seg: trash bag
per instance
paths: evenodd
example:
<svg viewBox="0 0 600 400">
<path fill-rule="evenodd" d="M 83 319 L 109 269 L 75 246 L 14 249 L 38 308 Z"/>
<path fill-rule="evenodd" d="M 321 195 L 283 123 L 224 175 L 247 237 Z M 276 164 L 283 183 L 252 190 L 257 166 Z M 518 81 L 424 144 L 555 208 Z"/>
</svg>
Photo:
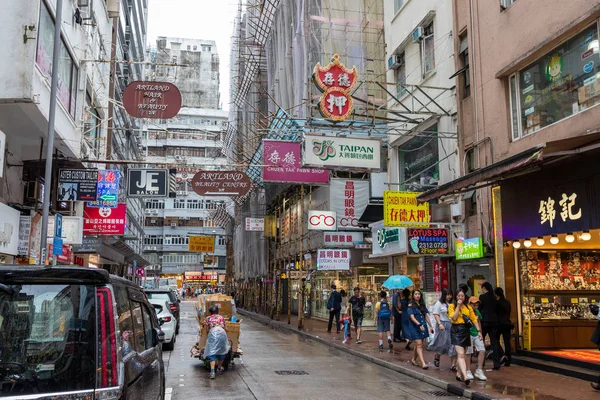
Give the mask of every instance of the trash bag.
<svg viewBox="0 0 600 400">
<path fill-rule="evenodd" d="M 206 346 L 204 352 L 204 356 L 207 357 L 217 355 L 223 355 L 228 353 L 230 348 L 228 339 L 226 331 L 220 326 L 216 326 L 209 331 L 207 339 Z"/>
</svg>

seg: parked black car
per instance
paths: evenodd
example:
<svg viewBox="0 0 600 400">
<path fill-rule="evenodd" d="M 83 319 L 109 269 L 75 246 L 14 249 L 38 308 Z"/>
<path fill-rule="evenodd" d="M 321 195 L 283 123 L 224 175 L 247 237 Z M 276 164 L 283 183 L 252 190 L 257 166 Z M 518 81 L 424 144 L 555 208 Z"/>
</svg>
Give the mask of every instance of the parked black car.
<svg viewBox="0 0 600 400">
<path fill-rule="evenodd" d="M 165 392 L 165 373 L 161 347 L 164 337 L 152 306 L 141 289 L 129 281 L 110 275 L 105 270 L 76 267 L 18 266 L 0 266 L 0 398 L 16 399 L 25 396 L 30 399 L 43 398 L 64 399 L 88 397 L 125 400 L 142 399 L 164 400 Z"/>
<path fill-rule="evenodd" d="M 177 334 L 179 333 L 180 323 L 180 300 L 178 299 L 176 293 L 172 290 L 167 288 L 165 289 L 145 289 L 145 292 L 149 299 L 154 299 L 165 300 L 169 302 L 169 307 L 171 312 L 177 320 L 176 333 Z"/>
</svg>

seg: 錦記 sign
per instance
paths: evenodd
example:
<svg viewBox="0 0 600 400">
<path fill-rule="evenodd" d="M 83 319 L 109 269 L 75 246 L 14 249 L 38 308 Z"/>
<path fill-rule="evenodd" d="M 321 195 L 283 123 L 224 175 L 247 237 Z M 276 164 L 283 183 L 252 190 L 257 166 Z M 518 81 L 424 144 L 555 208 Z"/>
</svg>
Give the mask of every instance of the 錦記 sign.
<svg viewBox="0 0 600 400">
<path fill-rule="evenodd" d="M 301 151 L 302 144 L 298 142 L 267 140 L 263 140 L 263 178 L 264 182 L 306 183 L 325 184 L 329 182 L 329 170 L 310 168 L 302 168 Z"/>
<path fill-rule="evenodd" d="M 334 231 L 337 229 L 336 212 L 327 211 L 311 210 L 308 213 L 308 230 L 325 230 Z"/>
<path fill-rule="evenodd" d="M 448 229 L 418 229 L 408 228 L 407 231 L 409 254 L 422 255 L 443 255 L 448 254 Z"/>
<path fill-rule="evenodd" d="M 330 270 L 350 270 L 350 250 L 340 249 L 319 249 L 317 252 L 317 270 L 325 271 Z"/>
<path fill-rule="evenodd" d="M 127 185 L 129 197 L 167 197 L 168 193 L 168 170 L 164 169 L 128 169 L 128 180 Z"/>
<path fill-rule="evenodd" d="M 58 182 L 57 201 L 95 201 L 97 198 L 98 176 L 98 170 L 94 169 L 59 169 Z"/>
<path fill-rule="evenodd" d="M 406 192 L 385 190 L 384 193 L 384 222 L 385 226 L 422 227 L 429 227 L 430 216 L 429 209 L 429 202 L 418 204 L 417 197 L 420 193 L 414 192 Z"/>
<path fill-rule="evenodd" d="M 377 170 L 381 168 L 380 152 L 381 148 L 381 142 L 377 139 L 361 139 L 342 137 L 327 136 L 305 135 L 304 138 L 303 165 L 334 169 L 341 168 L 366 170 L 365 169 Z"/>
<path fill-rule="evenodd" d="M 248 231 L 264 231 L 264 218 L 253 218 L 247 217 L 245 221 L 246 222 L 246 226 L 245 230 Z"/>
<path fill-rule="evenodd" d="M 457 260 L 465 260 L 481 258 L 483 257 L 484 250 L 481 236 L 475 238 L 458 238 L 455 243 L 455 251 Z"/>
</svg>

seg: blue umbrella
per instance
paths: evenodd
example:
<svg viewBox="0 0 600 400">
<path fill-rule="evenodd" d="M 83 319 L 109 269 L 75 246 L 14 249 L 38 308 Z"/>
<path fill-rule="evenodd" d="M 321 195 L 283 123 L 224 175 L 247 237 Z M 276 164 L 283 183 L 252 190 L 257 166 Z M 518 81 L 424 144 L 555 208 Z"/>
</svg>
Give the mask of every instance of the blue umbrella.
<svg viewBox="0 0 600 400">
<path fill-rule="evenodd" d="M 414 286 L 414 284 L 408 276 L 404 275 L 393 275 L 388 278 L 383 284 L 382 286 L 386 288 L 391 290 L 396 289 L 404 289 L 411 286 Z"/>
</svg>

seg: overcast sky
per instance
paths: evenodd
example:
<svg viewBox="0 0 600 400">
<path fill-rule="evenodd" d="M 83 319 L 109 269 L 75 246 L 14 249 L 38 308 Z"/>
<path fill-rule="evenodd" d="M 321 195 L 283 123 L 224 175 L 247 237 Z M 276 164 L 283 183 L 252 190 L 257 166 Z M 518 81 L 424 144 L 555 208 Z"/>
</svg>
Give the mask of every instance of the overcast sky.
<svg viewBox="0 0 600 400">
<path fill-rule="evenodd" d="M 149 0 L 148 13 L 148 44 L 156 45 L 156 37 L 164 36 L 211 40 L 216 40 L 220 63 L 220 88 L 222 108 L 229 110 L 229 77 L 230 55 L 230 41 L 233 31 L 233 22 L 238 4 L 238 0 Z"/>
</svg>

